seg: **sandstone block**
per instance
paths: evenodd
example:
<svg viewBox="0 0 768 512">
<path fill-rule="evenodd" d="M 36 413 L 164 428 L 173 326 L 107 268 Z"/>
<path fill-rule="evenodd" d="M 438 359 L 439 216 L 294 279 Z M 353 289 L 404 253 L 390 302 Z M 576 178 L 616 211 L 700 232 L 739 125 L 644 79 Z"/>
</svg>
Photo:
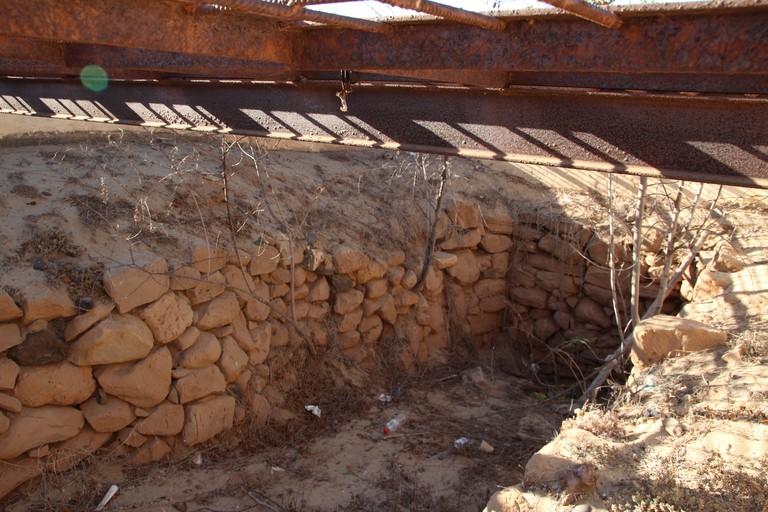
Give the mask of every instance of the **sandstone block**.
<svg viewBox="0 0 768 512">
<path fill-rule="evenodd" d="M 406 289 L 402 290 L 394 296 L 394 300 L 396 308 L 408 307 L 413 306 L 419 303 L 419 295 Z"/>
<path fill-rule="evenodd" d="M 202 331 L 197 340 L 193 345 L 176 356 L 176 366 L 184 368 L 193 369 L 204 368 L 216 362 L 221 355 L 222 351 L 221 343 L 212 333 Z"/>
<path fill-rule="evenodd" d="M 88 456 L 96 451 L 109 441 L 112 437 L 112 433 L 100 433 L 93 430 L 89 426 L 85 425 L 79 433 L 73 437 L 57 444 L 54 450 L 48 458 L 46 462 L 47 469 L 57 472 L 61 472 L 69 470 Z"/>
<path fill-rule="evenodd" d="M 539 339 L 544 340 L 548 339 L 559 331 L 558 327 L 551 316 L 540 318 L 535 320 L 533 325 L 534 333 Z"/>
<path fill-rule="evenodd" d="M 571 313 L 563 311 L 558 311 L 553 314 L 553 319 L 558 328 L 562 330 L 572 330 L 575 326 L 575 318 Z"/>
<path fill-rule="evenodd" d="M 265 244 L 259 244 L 251 253 L 251 258 L 249 270 L 252 276 L 268 274 L 277 268 L 280 258 L 280 253 L 278 249 L 272 246 Z"/>
<path fill-rule="evenodd" d="M 470 315 L 467 316 L 467 320 L 472 334 L 477 335 L 494 331 L 500 327 L 500 322 L 499 315 L 494 313 L 480 313 L 482 314 Z"/>
<path fill-rule="evenodd" d="M 508 251 L 512 246 L 512 239 L 509 237 L 504 235 L 487 233 L 481 238 L 480 245 L 487 253 L 499 253 Z"/>
<path fill-rule="evenodd" d="M 584 272 L 584 265 L 582 261 L 580 261 L 573 263 L 567 263 L 552 256 L 541 253 L 527 255 L 526 263 L 537 269 L 544 270 L 556 273 L 573 276 L 582 276 Z"/>
<path fill-rule="evenodd" d="M 338 343 L 344 350 L 348 350 L 356 347 L 360 345 L 361 337 L 361 333 L 355 330 L 351 330 L 353 331 L 342 332 L 337 335 L 337 339 Z"/>
<path fill-rule="evenodd" d="M 314 282 L 310 289 L 309 294 L 306 298 L 307 301 L 312 302 L 327 301 L 330 296 L 330 287 L 327 280 L 325 278 L 321 278 Z"/>
<path fill-rule="evenodd" d="M 98 368 L 94 373 L 99 384 L 108 394 L 118 397 L 138 407 L 152 407 L 162 402 L 169 392 L 171 381 L 172 358 L 169 350 L 165 346 L 154 350 L 148 357 L 136 362 L 120 363 Z"/>
<path fill-rule="evenodd" d="M 67 341 L 72 341 L 90 328 L 99 321 L 107 317 L 114 309 L 115 304 L 108 304 L 100 303 L 95 305 L 92 309 L 82 314 L 75 317 L 69 321 L 64 330 L 64 339 Z"/>
<path fill-rule="evenodd" d="M 537 288 L 515 287 L 511 289 L 511 298 L 516 302 L 523 305 L 536 308 L 543 309 L 547 308 L 548 296 L 547 291 Z"/>
<path fill-rule="evenodd" d="M 19 365 L 13 361 L 5 357 L 0 357 L 0 390 L 10 390 L 14 389 L 20 369 Z"/>
<path fill-rule="evenodd" d="M 136 448 L 141 446 L 146 443 L 149 439 L 148 437 L 141 434 L 133 427 L 128 427 L 118 432 L 117 438 L 120 444 L 131 447 Z"/>
<path fill-rule="evenodd" d="M 587 253 L 590 259 L 600 266 L 604 267 L 609 265 L 610 247 L 610 240 L 608 236 L 599 236 L 595 235 L 589 242 L 587 246 Z M 622 240 L 614 240 L 614 247 L 613 256 L 615 265 L 619 267 L 621 263 L 631 261 L 631 252 Z"/>
<path fill-rule="evenodd" d="M 362 304 L 364 297 L 363 292 L 352 288 L 351 290 L 337 294 L 336 300 L 333 307 L 334 312 L 341 315 L 348 313 L 357 308 Z"/>
<path fill-rule="evenodd" d="M 457 252 L 456 251 L 457 260 L 457 264 L 452 267 L 447 268 L 446 271 L 451 277 L 460 283 L 465 285 L 474 283 L 480 278 L 480 271 L 478 267 L 476 258 L 472 250 L 462 250 Z"/>
<path fill-rule="evenodd" d="M 610 281 L 610 269 L 593 266 L 589 266 L 584 276 L 585 283 L 592 284 L 608 290 L 611 288 Z M 615 273 L 617 293 L 624 295 L 629 293 L 631 282 L 631 269 L 617 269 Z"/>
<path fill-rule="evenodd" d="M 4 433 L 9 430 L 11 423 L 10 419 L 5 414 L 1 413 L 0 414 L 0 436 Z"/>
<path fill-rule="evenodd" d="M 227 395 L 219 395 L 206 400 L 187 405 L 184 412 L 186 418 L 182 432 L 182 441 L 187 446 L 194 446 L 210 439 L 218 434 L 231 428 L 234 422 L 235 398 Z"/>
<path fill-rule="evenodd" d="M 236 295 L 240 304 L 242 305 L 246 304 L 251 295 L 251 291 L 254 289 L 255 283 L 253 278 L 249 272 L 235 265 L 227 265 L 222 269 L 222 273 L 228 286 Z"/>
<path fill-rule="evenodd" d="M 227 263 L 238 267 L 242 266 L 247 269 L 251 259 L 251 252 L 242 248 L 238 248 L 236 251 L 232 251 L 228 254 Z"/>
<path fill-rule="evenodd" d="M 431 298 L 440 294 L 444 288 L 444 273 L 433 266 L 429 266 L 424 282 L 424 288 L 425 294 L 429 295 Z"/>
<path fill-rule="evenodd" d="M 217 297 L 195 309 L 197 316 L 196 328 L 203 330 L 210 330 L 231 323 L 239 313 L 240 307 L 236 296 L 233 292 L 227 291 Z"/>
<path fill-rule="evenodd" d="M 226 249 L 222 247 L 214 247 L 204 243 L 192 248 L 191 262 L 191 266 L 203 274 L 209 274 L 218 271 L 225 267 L 228 258 Z"/>
<path fill-rule="evenodd" d="M 403 277 L 405 273 L 404 267 L 400 266 L 395 266 L 390 268 L 387 272 L 386 276 L 390 283 L 394 286 L 400 286 Z"/>
<path fill-rule="evenodd" d="M 482 219 L 480 209 L 475 205 L 464 202 L 460 202 L 449 205 L 445 210 L 448 217 L 451 222 L 458 225 L 463 228 L 477 228 L 482 227 Z"/>
<path fill-rule="evenodd" d="M 20 412 L 22 408 L 22 404 L 20 400 L 13 396 L 9 395 L 5 393 L 0 393 L 0 409 L 16 414 Z"/>
<path fill-rule="evenodd" d="M 536 286 L 543 289 L 551 292 L 555 290 L 559 291 L 561 296 L 566 296 L 578 293 L 578 287 L 575 285 L 573 277 L 544 270 L 536 271 Z"/>
<path fill-rule="evenodd" d="M 226 383 L 234 382 L 245 369 L 249 361 L 249 356 L 238 344 L 236 340 L 230 336 L 226 336 L 221 341 L 221 356 L 218 362 L 219 367 L 225 377 Z"/>
<path fill-rule="evenodd" d="M 358 327 L 358 331 L 360 332 L 363 343 L 374 343 L 380 339 L 383 329 L 383 324 L 381 318 L 375 314 L 362 319 Z"/>
<path fill-rule="evenodd" d="M 290 335 L 289 331 L 287 327 L 281 323 L 275 322 L 270 322 L 272 331 L 271 338 L 271 347 L 283 347 L 288 345 L 290 341 Z"/>
<path fill-rule="evenodd" d="M 252 349 L 249 352 L 249 360 L 251 364 L 255 366 L 261 364 L 266 360 L 269 353 L 271 343 L 272 331 L 272 326 L 268 323 L 265 322 L 250 330 L 254 345 Z"/>
<path fill-rule="evenodd" d="M 416 285 L 418 278 L 414 271 L 408 268 L 404 274 L 402 279 L 400 285 L 407 290 L 410 290 Z"/>
<path fill-rule="evenodd" d="M 23 316 L 23 312 L 17 305 L 8 293 L 2 292 L 4 293 L 0 293 L 0 322 L 7 322 L 19 318 Z"/>
<path fill-rule="evenodd" d="M 223 392 L 226 387 L 226 381 L 222 373 L 217 366 L 211 365 L 205 368 L 192 370 L 186 375 L 176 381 L 174 385 L 178 393 L 181 404 L 186 404 L 195 400 L 214 394 Z"/>
<path fill-rule="evenodd" d="M 454 251 L 460 249 L 474 249 L 480 244 L 483 234 L 483 230 L 480 228 L 465 229 L 458 227 L 454 227 L 448 231 L 447 237 L 443 241 L 439 243 L 439 246 L 442 251 Z"/>
<path fill-rule="evenodd" d="M 388 287 L 388 283 L 387 279 L 381 278 L 383 279 L 377 279 L 367 282 L 365 286 L 366 289 L 365 294 L 366 299 L 375 299 L 382 296 L 387 293 Z"/>
<path fill-rule="evenodd" d="M 658 227 L 647 227 L 643 234 L 643 239 L 641 245 L 641 251 L 648 253 L 655 253 L 659 251 L 665 238 L 665 231 Z"/>
<path fill-rule="evenodd" d="M 161 258 L 157 258 L 142 267 L 134 266 L 123 266 L 111 268 L 104 273 L 104 286 L 105 290 L 115 303 L 119 313 L 126 313 L 139 306 L 155 301 L 170 289 L 167 262 Z"/>
<path fill-rule="evenodd" d="M 502 214 L 492 214 L 490 215 L 485 215 L 483 220 L 486 228 L 490 233 L 509 235 L 513 234 L 515 229 L 515 221 L 511 216 Z"/>
<path fill-rule="evenodd" d="M 475 295 L 479 298 L 486 298 L 505 294 L 506 290 L 506 281 L 502 279 L 484 279 L 477 282 L 473 287 Z"/>
<path fill-rule="evenodd" d="M 268 399 L 264 395 L 256 394 L 249 398 L 249 402 L 250 402 L 254 425 L 258 427 L 263 427 L 267 422 L 271 414 L 271 405 Z"/>
<path fill-rule="evenodd" d="M 88 424 L 97 432 L 117 432 L 131 424 L 137 418 L 130 403 L 113 396 L 108 396 L 104 402 L 100 403 L 98 399 L 94 397 L 83 403 L 80 407 Z"/>
<path fill-rule="evenodd" d="M 630 358 L 636 366 L 649 366 L 667 357 L 673 357 L 712 348 L 727 342 L 727 333 L 722 330 L 694 320 L 665 315 L 657 315 L 641 322 L 634 331 L 634 342 Z"/>
<path fill-rule="evenodd" d="M 378 310 L 379 315 L 383 321 L 391 325 L 394 325 L 397 319 L 397 310 L 394 299 L 390 294 L 386 294 L 378 299 L 376 299 L 380 301 L 380 306 Z"/>
<path fill-rule="evenodd" d="M 24 456 L 23 458 L 18 458 L 8 462 L 0 461 L 0 499 L 4 498 L 15 489 L 27 481 L 32 479 L 38 476 L 42 473 L 43 469 L 38 460 Z"/>
<path fill-rule="evenodd" d="M 145 308 L 139 315 L 150 329 L 156 342 L 162 344 L 172 341 L 182 334 L 186 329 L 192 325 L 193 319 L 193 312 L 191 307 L 187 301 L 174 293 L 167 293 Z"/>
<path fill-rule="evenodd" d="M 84 424 L 84 418 L 81 411 L 73 407 L 49 405 L 39 407 L 26 407 L 14 417 L 9 428 L 0 438 L 0 459 L 9 460 L 21 455 L 29 450 L 46 444 L 65 440 L 74 437 L 82 428 Z"/>
<path fill-rule="evenodd" d="M 601 305 L 588 297 L 582 297 L 579 301 L 574 309 L 574 315 L 577 320 L 584 323 L 588 323 L 605 328 L 610 327 L 611 323 L 611 320 L 609 316 L 605 314 Z"/>
<path fill-rule="evenodd" d="M 363 314 L 362 308 L 358 308 L 350 312 L 336 318 L 336 327 L 338 332 L 345 333 L 356 329 L 362 320 Z"/>
<path fill-rule="evenodd" d="M 167 401 L 158 405 L 150 415 L 137 423 L 136 428 L 139 433 L 148 436 L 172 436 L 181 432 L 184 425 L 184 406 L 172 403 Z"/>
<path fill-rule="evenodd" d="M 132 464 L 139 465 L 161 460 L 167 456 L 172 452 L 172 449 L 166 442 L 159 438 L 155 437 L 142 444 L 136 452 L 131 456 L 130 461 Z"/>
<path fill-rule="evenodd" d="M 249 298 L 245 310 L 245 316 L 250 321 L 262 321 L 267 319 L 270 313 L 269 303 L 270 295 L 269 286 L 265 283 L 261 281 L 254 284 L 253 297 Z"/>
<path fill-rule="evenodd" d="M 185 293 L 193 306 L 206 302 L 222 294 L 226 289 L 226 280 L 224 275 L 218 271 L 206 276 L 196 283 L 194 287 Z"/>
<path fill-rule="evenodd" d="M 198 339 L 200 335 L 200 331 L 194 326 L 190 326 L 173 342 L 173 346 L 180 351 L 186 350 L 193 345 Z"/>
<path fill-rule="evenodd" d="M 480 299 L 479 304 L 479 310 L 484 313 L 493 313 L 501 311 L 505 309 L 507 305 L 506 299 L 504 295 L 499 295 L 491 297 L 487 297 Z"/>
<path fill-rule="evenodd" d="M 114 315 L 103 320 L 84 334 L 70 346 L 68 358 L 73 363 L 80 366 L 88 366 L 117 363 L 141 359 L 148 355 L 154 345 L 154 339 L 151 331 L 147 325 L 140 319 L 131 315 Z"/>
<path fill-rule="evenodd" d="M 66 318 L 71 317 L 77 314 L 77 309 L 72 300 L 64 290 L 50 289 L 47 285 L 38 284 L 25 289 L 22 304 L 24 323 L 28 324 L 38 320 L 49 320 L 57 318 Z"/>
<path fill-rule="evenodd" d="M 173 291 L 181 291 L 194 289 L 200 282 L 202 278 L 200 271 L 190 266 L 184 266 L 175 270 L 170 277 L 169 288 Z"/>
<path fill-rule="evenodd" d="M 435 268 L 439 270 L 445 269 L 453 266 L 457 264 L 458 260 L 457 256 L 452 253 L 441 251 L 435 251 L 433 254 L 433 260 Z"/>
<path fill-rule="evenodd" d="M 22 367 L 19 374 L 14 393 L 24 406 L 31 407 L 37 407 L 48 404 L 53 405 L 74 405 L 82 403 L 92 395 L 96 388 L 96 384 L 89 367 L 76 366 L 68 362 L 42 366 Z"/>
<path fill-rule="evenodd" d="M 21 344 L 22 342 L 21 333 L 17 324 L 13 323 L 0 325 L 0 352 L 4 351 Z"/>
<path fill-rule="evenodd" d="M 574 263 L 579 262 L 582 257 L 578 248 L 567 241 L 551 233 L 548 233 L 538 241 L 538 248 L 567 263 Z"/>
<path fill-rule="evenodd" d="M 379 262 L 369 261 L 369 264 L 355 272 L 355 280 L 359 283 L 366 283 L 369 281 L 383 278 L 386 274 L 388 269 L 387 265 Z"/>
<path fill-rule="evenodd" d="M 369 264 L 369 260 L 368 256 L 361 252 L 348 247 L 340 246 L 333 253 L 333 267 L 336 273 L 341 274 L 351 274 Z"/>
</svg>

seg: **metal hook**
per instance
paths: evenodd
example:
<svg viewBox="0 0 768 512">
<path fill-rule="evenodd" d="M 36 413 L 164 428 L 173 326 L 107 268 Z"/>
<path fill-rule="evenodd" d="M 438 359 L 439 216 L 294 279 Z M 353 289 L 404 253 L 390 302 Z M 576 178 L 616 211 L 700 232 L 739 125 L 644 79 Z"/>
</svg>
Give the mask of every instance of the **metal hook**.
<svg viewBox="0 0 768 512">
<path fill-rule="evenodd" d="M 341 103 L 340 110 L 347 113 L 348 109 L 346 98 L 349 93 L 350 95 L 352 91 L 351 78 L 351 70 L 341 70 L 341 74 L 342 90 L 336 93 L 336 96 L 340 99 Z"/>
</svg>

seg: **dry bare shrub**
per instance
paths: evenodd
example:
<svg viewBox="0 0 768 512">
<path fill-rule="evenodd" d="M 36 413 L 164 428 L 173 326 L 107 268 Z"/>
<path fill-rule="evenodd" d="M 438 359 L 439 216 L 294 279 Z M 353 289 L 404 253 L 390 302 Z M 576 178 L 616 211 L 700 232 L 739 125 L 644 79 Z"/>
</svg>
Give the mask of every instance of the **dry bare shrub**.
<svg viewBox="0 0 768 512">
<path fill-rule="evenodd" d="M 588 405 L 583 409 L 577 409 L 575 417 L 566 419 L 561 426 L 561 431 L 563 431 L 575 428 L 588 431 L 600 437 L 615 439 L 623 439 L 625 434 L 619 416 L 613 411 Z"/>
<path fill-rule="evenodd" d="M 81 255 L 84 251 L 82 247 L 76 245 L 68 234 L 61 231 L 57 228 L 52 228 L 33 235 L 30 239 L 23 243 L 21 247 L 25 254 L 41 258 L 60 256 L 76 257 Z"/>
</svg>

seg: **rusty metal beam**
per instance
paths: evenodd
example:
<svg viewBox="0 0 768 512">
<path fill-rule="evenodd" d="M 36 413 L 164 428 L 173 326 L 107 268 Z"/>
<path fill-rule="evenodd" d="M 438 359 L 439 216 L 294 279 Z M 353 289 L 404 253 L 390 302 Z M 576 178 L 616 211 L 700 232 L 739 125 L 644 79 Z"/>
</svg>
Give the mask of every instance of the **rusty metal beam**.
<svg viewBox="0 0 768 512">
<path fill-rule="evenodd" d="M 188 13 L 183 4 L 140 0 L 70 0 L 63 2 L 44 0 L 3 0 L 3 21 L 0 25 L 0 34 L 13 37 L 35 38 L 58 41 L 99 44 L 162 51 L 235 58 L 263 62 L 287 63 L 290 59 L 291 45 L 289 36 L 272 21 L 257 20 L 252 17 L 233 13 L 205 16 L 195 16 Z"/>
<path fill-rule="evenodd" d="M 459 23 L 472 25 L 487 29 L 502 31 L 506 28 L 505 22 L 495 17 L 480 14 L 449 6 L 428 0 L 379 0 L 384 3 L 398 7 L 417 11 L 421 12 Z"/>
<path fill-rule="evenodd" d="M 44 63 L 64 65 L 64 49 L 62 44 L 50 41 L 44 41 L 0 35 L 0 60 L 6 59 L 23 60 L 30 62 Z"/>
<path fill-rule="evenodd" d="M 587 3 L 581 0 L 542 0 L 543 2 L 585 19 L 606 27 L 615 29 L 621 27 L 622 21 L 615 13 L 592 4 Z"/>
<path fill-rule="evenodd" d="M 349 112 L 339 112 L 338 83 L 266 84 L 248 83 L 114 82 L 102 93 L 89 92 L 74 80 L 0 80 L 0 111 L 66 117 L 97 109 L 98 116 L 122 123 L 180 127 L 361 146 L 418 151 L 613 172 L 663 176 L 671 178 L 768 188 L 768 98 L 718 95 L 642 94 L 526 89 L 499 91 L 444 87 L 358 85 L 348 99 Z"/>
<path fill-rule="evenodd" d="M 307 21 L 325 24 L 331 26 L 378 33 L 390 33 L 391 27 L 387 24 L 305 9 L 302 4 L 289 5 L 278 2 L 273 2 L 258 0 L 216 0 L 216 4 L 238 11 L 282 20 Z M 194 0 L 181 0 L 186 2 L 199 3 Z"/>
<path fill-rule="evenodd" d="M 643 84 L 642 88 L 673 90 L 663 80 L 649 85 L 642 77 L 649 74 L 674 77 L 675 88 L 682 82 L 689 84 L 682 90 L 709 92 L 768 92 L 763 87 L 768 68 L 768 4 L 739 2 L 728 8 L 703 8 L 701 4 L 678 4 L 666 9 L 638 7 L 617 9 L 624 22 L 620 30 L 605 30 L 576 18 L 550 14 L 506 17 L 507 29 L 499 32 L 441 22 L 400 24 L 392 35 L 387 36 L 321 29 L 297 33 L 295 64 L 299 69 L 349 69 L 365 72 L 378 72 L 395 69 L 412 70 L 476 70 L 479 76 L 486 71 L 505 71 L 510 73 L 510 85 L 516 74 L 527 73 L 527 83 L 536 85 L 535 77 L 537 73 L 547 78 L 545 85 L 551 85 L 555 73 L 564 79 L 555 85 L 568 87 L 571 73 L 582 77 L 595 74 L 629 77 L 629 85 L 636 76 Z M 713 88 L 708 84 L 714 79 L 717 85 Z"/>
</svg>

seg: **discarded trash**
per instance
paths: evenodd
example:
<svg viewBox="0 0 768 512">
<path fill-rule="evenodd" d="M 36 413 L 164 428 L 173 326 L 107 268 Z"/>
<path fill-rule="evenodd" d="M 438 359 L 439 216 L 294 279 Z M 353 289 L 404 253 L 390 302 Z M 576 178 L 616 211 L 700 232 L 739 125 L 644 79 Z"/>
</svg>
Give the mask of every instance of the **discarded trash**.
<svg viewBox="0 0 768 512">
<path fill-rule="evenodd" d="M 549 398 L 548 397 L 545 393 L 539 392 L 533 392 L 529 395 L 533 398 L 540 401 L 545 401 Z"/>
<path fill-rule="evenodd" d="M 645 418 L 649 418 L 658 416 L 660 412 L 658 408 L 655 404 L 651 404 L 643 411 L 642 416 Z"/>
<path fill-rule="evenodd" d="M 490 453 L 494 451 L 494 447 L 485 441 L 481 441 L 481 442 L 479 446 L 479 450 L 484 452 L 486 453 Z"/>
<path fill-rule="evenodd" d="M 306 404 L 305 409 L 313 414 L 319 418 L 320 416 L 321 418 L 321 410 L 319 406 L 315 405 L 307 405 Z"/>
<path fill-rule="evenodd" d="M 456 439 L 453 444 L 454 449 L 460 450 L 461 449 L 465 448 L 470 445 L 470 441 L 466 437 L 463 437 Z"/>
<path fill-rule="evenodd" d="M 196 452 L 192 460 L 193 464 L 197 466 L 201 466 L 203 462 L 202 455 L 200 452 Z"/>
<path fill-rule="evenodd" d="M 395 393 L 395 397 L 399 398 L 401 395 L 401 388 L 398 386 L 395 390 L 394 395 Z"/>
<path fill-rule="evenodd" d="M 285 471 L 285 469 L 278 466 L 271 466 L 270 470 L 272 474 L 276 473 L 280 473 Z"/>
<path fill-rule="evenodd" d="M 387 403 L 392 401 L 393 397 L 391 395 L 381 394 L 380 396 L 379 394 L 378 400 L 383 403 Z"/>
<path fill-rule="evenodd" d="M 119 487 L 116 485 L 111 485 L 105 495 L 94 510 L 94 512 L 98 512 L 102 510 L 117 492 Z"/>
<path fill-rule="evenodd" d="M 389 420 L 386 425 L 383 431 L 385 435 L 393 432 L 399 428 L 402 425 L 406 418 L 406 416 L 404 413 L 400 413 L 395 417 Z"/>
</svg>

